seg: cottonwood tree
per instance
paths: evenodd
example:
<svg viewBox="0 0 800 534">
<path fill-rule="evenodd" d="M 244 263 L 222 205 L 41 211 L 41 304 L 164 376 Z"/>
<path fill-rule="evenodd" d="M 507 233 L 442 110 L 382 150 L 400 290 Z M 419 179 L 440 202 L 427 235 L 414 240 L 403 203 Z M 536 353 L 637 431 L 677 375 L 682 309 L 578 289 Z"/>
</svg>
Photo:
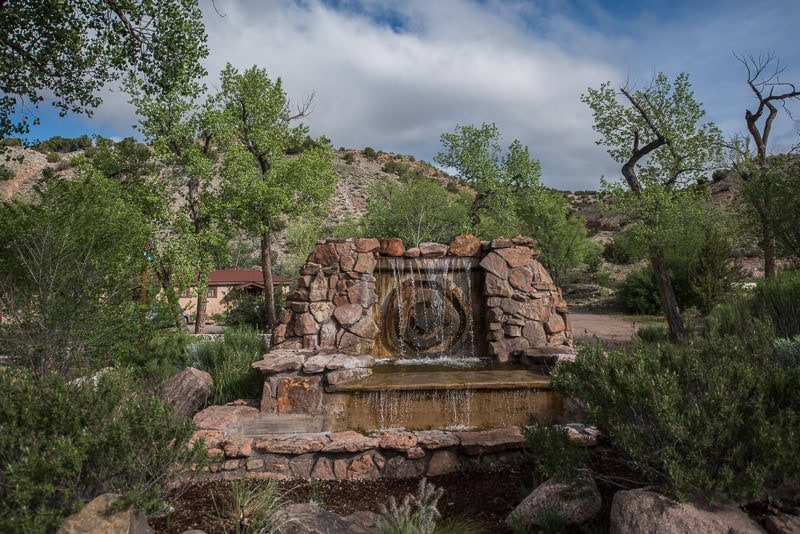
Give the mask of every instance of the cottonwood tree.
<svg viewBox="0 0 800 534">
<path fill-rule="evenodd" d="M 203 101 L 206 88 L 195 79 L 178 82 L 168 92 L 148 93 L 138 80 L 132 80 L 128 87 L 140 118 L 139 129 L 152 144 L 155 153 L 165 165 L 171 193 L 177 196 L 181 213 L 171 213 L 173 231 L 180 235 L 183 246 L 179 248 L 158 249 L 169 254 L 158 254 L 159 277 L 168 299 L 177 303 L 172 277 L 177 274 L 182 286 L 187 287 L 186 275 L 196 276 L 197 306 L 195 312 L 195 333 L 202 333 L 206 318 L 208 275 L 214 266 L 215 250 L 225 246 L 226 237 L 219 224 L 221 212 L 219 183 L 215 183 L 217 147 L 213 141 L 216 112 L 211 101 Z"/>
<path fill-rule="evenodd" d="M 470 209 L 470 221 L 473 233 L 480 234 L 480 228 L 483 218 L 492 217 L 500 221 L 501 226 L 517 229 L 519 222 L 516 217 L 514 188 L 525 188 L 537 185 L 541 170 L 539 162 L 531 158 L 527 146 L 523 146 L 518 140 L 514 140 L 505 151 L 500 144 L 500 131 L 494 123 L 484 123 L 480 127 L 458 125 L 453 133 L 443 133 L 440 139 L 444 150 L 435 156 L 435 161 L 443 166 L 453 168 L 461 180 L 472 187 L 476 193 Z"/>
<path fill-rule="evenodd" d="M 309 114 L 311 98 L 294 110 L 283 89 L 281 79 L 271 80 L 265 70 L 255 66 L 241 73 L 229 64 L 222 70 L 220 82 L 221 89 L 217 96 L 221 111 L 218 122 L 220 138 L 225 151 L 223 171 L 223 194 L 229 214 L 235 223 L 260 241 L 260 254 L 264 285 L 264 301 L 268 328 L 272 328 L 276 321 L 272 277 L 272 233 L 284 224 L 286 218 L 313 211 L 333 195 L 336 179 L 331 166 L 332 154 L 329 146 L 325 142 L 305 143 L 309 129 L 302 124 L 291 125 Z"/>
<path fill-rule="evenodd" d="M 704 176 L 710 163 L 717 159 L 721 152 L 721 134 L 712 123 L 701 123 L 704 113 L 700 104 L 695 100 L 687 74 L 681 72 L 672 83 L 665 74 L 659 73 L 647 88 L 635 89 L 627 85 L 617 91 L 608 81 L 596 89 L 590 88 L 580 99 L 592 109 L 594 120 L 594 129 L 601 137 L 596 144 L 605 145 L 609 154 L 622 165 L 621 172 L 628 189 L 627 200 L 624 204 L 628 216 L 650 229 L 649 238 L 649 256 L 671 337 L 684 342 L 688 337 L 665 261 L 665 251 L 659 238 L 659 214 L 664 210 L 674 209 L 673 197 L 680 189 Z"/>
<path fill-rule="evenodd" d="M 195 78 L 202 70 L 199 60 L 207 55 L 206 36 L 201 13 L 196 0 L 145 0 L 120 2 L 113 0 L 66 0 L 55 2 L 44 0 L 1 0 L 0 5 L 0 137 L 28 134 L 30 125 L 40 119 L 30 116 L 46 96 L 63 116 L 68 112 L 89 114 L 103 101 L 98 93 L 108 83 L 134 72 L 142 79 L 146 91 L 153 93 L 168 90 L 176 80 Z M 14 115 L 19 110 L 21 119 Z"/>
<path fill-rule="evenodd" d="M 787 105 L 791 102 L 800 100 L 800 91 L 795 84 L 782 81 L 781 77 L 785 69 L 774 54 L 767 54 L 756 56 L 745 56 L 734 53 L 735 58 L 745 67 L 747 75 L 747 84 L 756 99 L 756 108 L 745 110 L 745 120 L 748 132 L 755 146 L 755 156 L 745 154 L 745 160 L 737 163 L 739 173 L 744 182 L 742 190 L 743 196 L 755 215 L 760 235 L 759 243 L 764 255 L 764 266 L 765 278 L 773 277 L 776 273 L 776 228 L 784 220 L 785 206 L 780 189 L 776 183 L 783 171 L 779 169 L 772 170 L 767 156 L 770 136 L 773 124 L 778 115 L 780 105 L 788 110 Z"/>
</svg>

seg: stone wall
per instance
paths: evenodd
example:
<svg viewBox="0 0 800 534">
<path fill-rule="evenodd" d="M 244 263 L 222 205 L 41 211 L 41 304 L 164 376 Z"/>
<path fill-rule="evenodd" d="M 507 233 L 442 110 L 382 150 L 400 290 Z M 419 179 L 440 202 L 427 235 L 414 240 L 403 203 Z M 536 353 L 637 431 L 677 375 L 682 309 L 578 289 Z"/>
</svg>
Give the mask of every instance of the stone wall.
<svg viewBox="0 0 800 534">
<path fill-rule="evenodd" d="M 478 257 L 485 276 L 485 291 L 490 355 L 504 362 L 511 357 L 537 357 L 543 354 L 569 350 L 573 345 L 567 307 L 560 290 L 538 260 L 533 239 L 520 237 L 510 239 L 500 238 L 490 241 L 480 241 L 472 235 L 463 235 L 455 238 L 450 244 L 426 243 L 406 251 L 400 239 L 330 239 L 318 242 L 302 268 L 297 290 L 288 295 L 274 333 L 276 347 L 284 349 L 322 349 L 355 354 L 370 354 L 380 332 L 370 308 L 377 304 L 374 272 L 378 257 L 434 258 L 446 256 Z"/>
</svg>

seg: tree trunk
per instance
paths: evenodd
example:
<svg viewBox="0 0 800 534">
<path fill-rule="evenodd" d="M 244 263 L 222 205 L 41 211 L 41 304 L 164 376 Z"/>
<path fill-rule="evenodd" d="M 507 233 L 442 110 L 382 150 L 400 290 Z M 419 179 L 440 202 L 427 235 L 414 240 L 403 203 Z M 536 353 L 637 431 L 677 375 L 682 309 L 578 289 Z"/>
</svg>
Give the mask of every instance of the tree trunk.
<svg viewBox="0 0 800 534">
<path fill-rule="evenodd" d="M 668 273 L 665 261 L 660 254 L 653 254 L 650 259 L 655 275 L 657 287 L 661 298 L 662 305 L 668 325 L 670 336 L 673 340 L 683 343 L 688 341 L 688 334 L 685 327 Z"/>
<path fill-rule="evenodd" d="M 776 274 L 776 244 L 774 232 L 770 224 L 764 224 L 761 247 L 764 254 L 764 274 L 765 278 L 773 278 Z"/>
<path fill-rule="evenodd" d="M 198 294 L 194 332 L 196 334 L 202 334 L 206 323 L 208 293 L 208 285 L 199 283 L 197 288 Z"/>
<path fill-rule="evenodd" d="M 271 234 L 268 229 L 262 234 L 260 243 L 261 251 L 261 262 L 264 285 L 264 296 L 266 324 L 268 330 L 272 332 L 276 322 L 273 287 L 273 283 L 271 269 L 271 253 L 270 248 Z"/>
</svg>

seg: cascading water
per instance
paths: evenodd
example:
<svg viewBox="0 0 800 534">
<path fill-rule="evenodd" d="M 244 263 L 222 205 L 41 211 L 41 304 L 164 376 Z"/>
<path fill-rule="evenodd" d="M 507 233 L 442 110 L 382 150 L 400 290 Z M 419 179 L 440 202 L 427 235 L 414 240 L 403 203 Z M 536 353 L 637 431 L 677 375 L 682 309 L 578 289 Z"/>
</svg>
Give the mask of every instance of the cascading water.
<svg viewBox="0 0 800 534">
<path fill-rule="evenodd" d="M 473 305 L 480 299 L 472 298 L 477 284 L 473 277 L 472 263 L 477 260 L 471 258 L 395 258 L 380 260 L 376 273 L 378 298 L 381 305 L 376 307 L 377 316 L 373 317 L 383 333 L 377 355 L 398 359 L 449 359 L 474 358 L 476 354 L 475 342 L 476 338 L 475 326 L 482 323 L 479 316 L 482 312 Z"/>
</svg>

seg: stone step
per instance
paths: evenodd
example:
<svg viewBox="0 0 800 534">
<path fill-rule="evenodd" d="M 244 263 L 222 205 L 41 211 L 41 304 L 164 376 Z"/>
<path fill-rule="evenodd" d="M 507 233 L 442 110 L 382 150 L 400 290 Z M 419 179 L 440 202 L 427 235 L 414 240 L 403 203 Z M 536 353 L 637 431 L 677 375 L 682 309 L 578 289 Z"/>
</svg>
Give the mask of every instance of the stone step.
<svg viewBox="0 0 800 534">
<path fill-rule="evenodd" d="M 327 386 L 326 391 L 333 392 L 381 391 L 391 390 L 398 391 L 442 390 L 494 390 L 521 389 L 550 390 L 549 381 L 545 375 L 522 369 L 512 370 L 470 370 L 461 369 L 450 371 L 403 371 L 396 368 L 387 373 L 377 372 L 366 378 L 351 382 Z"/>
<path fill-rule="evenodd" d="M 323 428 L 323 417 L 303 414 L 262 414 L 257 416 L 244 419 L 240 421 L 238 430 L 235 434 L 247 437 L 257 437 L 271 434 L 294 433 L 307 433 L 322 432 Z"/>
</svg>

